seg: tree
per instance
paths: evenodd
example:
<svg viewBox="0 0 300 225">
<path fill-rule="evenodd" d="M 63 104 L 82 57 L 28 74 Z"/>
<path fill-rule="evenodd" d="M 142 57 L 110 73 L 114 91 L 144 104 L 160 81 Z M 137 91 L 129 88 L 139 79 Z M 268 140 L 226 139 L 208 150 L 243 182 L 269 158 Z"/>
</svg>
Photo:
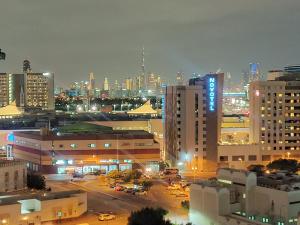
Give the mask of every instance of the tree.
<svg viewBox="0 0 300 225">
<path fill-rule="evenodd" d="M 122 173 L 117 170 L 113 170 L 111 171 L 106 175 L 110 178 L 116 179 L 121 177 L 122 175 Z"/>
<path fill-rule="evenodd" d="M 159 171 L 164 171 L 165 169 L 165 168 L 169 167 L 168 163 L 164 161 L 160 161 L 159 164 Z"/>
<path fill-rule="evenodd" d="M 291 159 L 277 159 L 279 160 L 275 160 L 268 164 L 267 167 L 270 170 L 287 170 L 288 172 L 292 172 L 294 173 L 298 171 L 299 167 L 297 160 Z"/>
<path fill-rule="evenodd" d="M 27 187 L 31 189 L 44 190 L 46 187 L 45 177 L 40 174 L 36 173 L 28 173 L 27 176 Z"/>
<path fill-rule="evenodd" d="M 263 165 L 257 164 L 254 164 L 250 165 L 247 167 L 248 171 L 255 172 L 257 176 L 262 176 L 264 174 L 264 170 L 265 166 Z"/>
<path fill-rule="evenodd" d="M 157 209 L 145 207 L 147 208 L 142 208 L 141 210 L 132 212 L 128 219 L 128 225 L 172 225 L 172 223 L 164 218 L 168 212 L 168 211 L 165 210 L 161 208 L 155 208 Z"/>
<path fill-rule="evenodd" d="M 138 179 L 140 179 L 141 175 L 142 177 L 142 172 L 138 170 L 135 170 L 131 171 L 131 178 L 135 180 Z"/>
<path fill-rule="evenodd" d="M 145 189 L 146 190 L 150 190 L 151 186 L 152 188 L 153 183 L 151 181 L 147 180 L 143 180 L 141 183 L 141 184 Z"/>
</svg>

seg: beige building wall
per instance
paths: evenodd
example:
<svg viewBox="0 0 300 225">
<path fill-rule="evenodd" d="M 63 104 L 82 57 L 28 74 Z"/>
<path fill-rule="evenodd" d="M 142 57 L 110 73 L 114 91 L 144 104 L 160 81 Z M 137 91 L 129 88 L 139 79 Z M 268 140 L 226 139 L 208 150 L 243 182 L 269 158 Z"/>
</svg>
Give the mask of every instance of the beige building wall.
<svg viewBox="0 0 300 225">
<path fill-rule="evenodd" d="M 27 172 L 26 163 L 21 161 L 13 160 L 0 160 L 0 192 L 11 192 L 19 190 L 22 190 L 27 188 Z"/>
<path fill-rule="evenodd" d="M 5 199 L 0 205 L 0 217 L 2 224 L 9 225 L 26 225 L 31 224 L 40 225 L 44 222 L 58 221 L 66 219 L 79 217 L 87 211 L 87 194 L 85 192 L 74 194 L 69 197 L 60 196 L 60 193 L 53 193 L 57 195 L 56 199 L 52 197 L 47 200 L 45 196 L 43 200 L 31 199 L 26 199 L 22 200 L 22 197 L 19 197 L 20 200 L 9 203 L 5 204 Z"/>
</svg>

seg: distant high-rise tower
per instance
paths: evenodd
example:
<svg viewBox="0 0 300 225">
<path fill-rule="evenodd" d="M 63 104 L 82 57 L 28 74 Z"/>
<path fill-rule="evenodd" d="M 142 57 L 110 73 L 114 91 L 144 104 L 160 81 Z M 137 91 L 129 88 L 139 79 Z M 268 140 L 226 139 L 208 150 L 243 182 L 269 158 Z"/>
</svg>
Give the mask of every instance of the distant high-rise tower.
<svg viewBox="0 0 300 225">
<path fill-rule="evenodd" d="M 94 90 L 95 88 L 95 80 L 93 72 L 92 71 L 89 75 L 89 88 L 90 90 Z"/>
<path fill-rule="evenodd" d="M 109 89 L 109 84 L 108 79 L 106 76 L 104 80 L 103 89 L 104 91 L 108 91 Z"/>
<path fill-rule="evenodd" d="M 142 49 L 141 67 L 141 75 L 139 79 L 140 83 L 140 84 L 136 86 L 140 88 L 138 89 L 145 89 L 146 83 L 146 79 L 145 64 L 145 55 L 144 46 Z"/>
<path fill-rule="evenodd" d="M 260 64 L 258 63 L 250 63 L 250 72 L 249 70 L 250 74 L 249 72 L 250 76 L 250 82 L 259 80 L 261 79 L 260 74 Z"/>
<path fill-rule="evenodd" d="M 184 82 L 183 77 L 184 73 L 182 72 L 177 72 L 176 79 L 177 86 L 178 85 L 184 85 Z"/>
<path fill-rule="evenodd" d="M 94 94 L 95 90 L 95 80 L 93 72 L 92 71 L 89 75 L 89 83 L 88 88 L 89 96 L 93 97 L 95 93 Z"/>
<path fill-rule="evenodd" d="M 23 63 L 23 71 L 24 73 L 28 73 L 31 72 L 31 68 L 30 61 L 28 60 L 24 60 Z"/>
</svg>

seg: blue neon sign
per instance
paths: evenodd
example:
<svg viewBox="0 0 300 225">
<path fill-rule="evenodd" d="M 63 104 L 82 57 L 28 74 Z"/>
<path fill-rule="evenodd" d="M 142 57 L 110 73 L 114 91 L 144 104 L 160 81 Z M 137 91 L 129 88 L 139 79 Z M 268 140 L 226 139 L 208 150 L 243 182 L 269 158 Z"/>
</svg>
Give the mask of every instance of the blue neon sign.
<svg viewBox="0 0 300 225">
<path fill-rule="evenodd" d="M 215 111 L 215 104 L 216 96 L 215 92 L 216 88 L 216 78 L 212 77 L 209 77 L 208 80 L 208 90 L 209 98 L 208 96 L 209 102 L 209 111 L 211 111 L 211 112 Z"/>
</svg>

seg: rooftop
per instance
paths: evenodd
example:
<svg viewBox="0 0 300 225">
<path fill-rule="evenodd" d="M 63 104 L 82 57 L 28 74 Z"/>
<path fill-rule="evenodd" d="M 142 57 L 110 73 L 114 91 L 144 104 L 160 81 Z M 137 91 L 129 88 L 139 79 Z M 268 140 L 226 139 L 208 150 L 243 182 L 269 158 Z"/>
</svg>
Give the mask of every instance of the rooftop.
<svg viewBox="0 0 300 225">
<path fill-rule="evenodd" d="M 25 165 L 26 163 L 24 161 L 20 160 L 15 160 L 17 159 L 12 160 L 0 159 L 0 167 L 5 167 L 17 165 L 23 165 L 21 164 Z"/>
<path fill-rule="evenodd" d="M 62 127 L 60 127 L 54 131 L 43 132 L 35 131 L 18 131 L 13 133 L 17 137 L 23 137 L 27 138 L 47 141 L 48 140 L 104 140 L 111 139 L 109 140 L 128 139 L 153 139 L 153 134 L 143 130 L 114 130 L 110 127 L 88 123 L 79 123 L 75 124 L 69 125 Z"/>
<path fill-rule="evenodd" d="M 69 190 L 71 191 L 53 192 L 37 193 L 33 194 L 29 194 L 12 196 L 0 198 L 0 205 L 4 205 L 19 204 L 19 201 L 23 200 L 34 199 L 41 201 L 51 200 L 56 199 L 68 198 L 72 197 L 77 194 L 85 193 L 84 191 L 80 190 Z"/>
</svg>

